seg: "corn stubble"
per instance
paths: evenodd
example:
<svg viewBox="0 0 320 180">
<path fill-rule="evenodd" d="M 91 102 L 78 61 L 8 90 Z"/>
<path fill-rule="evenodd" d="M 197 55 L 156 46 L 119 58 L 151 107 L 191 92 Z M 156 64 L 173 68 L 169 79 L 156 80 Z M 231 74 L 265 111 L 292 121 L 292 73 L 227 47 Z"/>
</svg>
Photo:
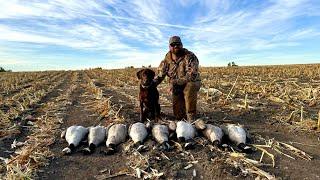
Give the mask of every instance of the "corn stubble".
<svg viewBox="0 0 320 180">
<path fill-rule="evenodd" d="M 270 118 L 292 129 L 298 129 L 302 131 L 319 132 L 320 126 L 320 113 L 319 109 L 320 91 L 320 64 L 299 65 L 252 67 L 221 67 L 211 68 L 201 67 L 202 85 L 199 95 L 199 102 L 215 107 L 220 107 L 234 111 L 250 113 L 258 111 L 262 112 L 267 111 L 272 114 Z M 28 136 L 26 143 L 15 151 L 15 155 L 7 159 L 2 158 L 1 163 L 5 165 L 6 169 L 2 177 L 9 179 L 31 179 L 35 176 L 38 169 L 48 164 L 48 159 L 53 155 L 48 146 L 54 142 L 60 126 L 66 114 L 65 108 L 70 102 L 70 96 L 77 87 L 78 72 L 54 71 L 48 72 L 20 73 L 5 73 L 0 75 L 0 89 L 2 93 L 0 97 L 0 139 L 17 136 L 21 133 L 21 126 L 25 125 L 22 120 L 24 116 L 33 110 L 34 106 L 40 106 L 49 113 L 36 118 L 31 132 Z M 94 100 L 83 105 L 93 111 L 98 118 L 99 122 L 106 122 L 106 126 L 113 123 L 127 123 L 125 119 L 121 116 L 122 106 L 121 102 L 114 101 L 112 96 L 108 97 L 104 94 L 105 88 L 116 90 L 126 97 L 134 104 L 138 106 L 137 98 L 122 90 L 133 90 L 138 88 L 138 81 L 135 75 L 136 69 L 129 68 L 122 70 L 109 70 L 93 69 L 84 71 L 84 82 L 80 87 L 85 89 L 83 96 L 91 96 Z M 218 153 L 220 159 L 241 170 L 243 174 L 270 179 L 277 178 L 272 174 L 266 171 L 264 167 L 273 167 L 277 165 L 276 156 L 282 156 L 293 159 L 301 158 L 307 161 L 312 160 L 312 156 L 302 150 L 295 147 L 287 142 L 281 142 L 274 139 L 266 139 L 260 136 L 254 138 L 259 139 L 260 144 L 252 144 L 261 155 L 259 159 L 255 160 L 235 151 L 221 151 L 210 146 L 206 140 L 199 138 L 195 140 L 202 146 Z M 144 155 L 136 151 L 131 153 L 127 164 L 128 168 L 111 176 L 114 177 L 125 175 L 137 177 L 156 178 L 163 176 L 165 172 L 153 163 L 161 161 L 169 161 L 171 157 L 152 150 L 150 154 Z M 67 75 L 71 76 L 70 86 L 53 101 L 40 104 L 41 100 L 61 84 Z M 189 151 L 184 153 L 182 149 L 176 148 L 179 155 L 191 163 L 181 168 L 192 169 L 194 177 L 199 173 L 192 167 L 198 163 Z M 170 100 L 165 96 L 161 96 L 160 100 L 163 106 L 170 105 Z M 161 92 L 169 87 L 165 82 L 158 86 Z M 106 87 L 102 87 L 95 81 L 103 79 Z M 102 173 L 96 178 L 112 178 Z M 129 148 L 123 148 L 128 152 Z"/>
</svg>

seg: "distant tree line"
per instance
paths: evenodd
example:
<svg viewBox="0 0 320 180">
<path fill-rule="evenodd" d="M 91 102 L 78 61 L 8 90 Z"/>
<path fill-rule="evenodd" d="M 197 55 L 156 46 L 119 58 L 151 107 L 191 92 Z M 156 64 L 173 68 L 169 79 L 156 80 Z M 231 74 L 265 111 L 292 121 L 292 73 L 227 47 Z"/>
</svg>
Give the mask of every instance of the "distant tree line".
<svg viewBox="0 0 320 180">
<path fill-rule="evenodd" d="M 125 69 L 134 69 L 136 67 L 132 66 L 129 66 L 125 67 Z M 152 66 L 150 65 L 147 66 L 148 68 L 152 68 Z M 146 68 L 147 67 L 143 65 L 142 68 Z"/>
<path fill-rule="evenodd" d="M 10 70 L 6 70 L 2 67 L 0 67 L 0 72 L 13 72 Z"/>
<path fill-rule="evenodd" d="M 151 68 L 153 66 L 149 65 L 148 68 Z M 146 68 L 147 67 L 143 65 L 142 68 Z"/>
<path fill-rule="evenodd" d="M 228 67 L 237 66 L 239 65 L 236 65 L 234 61 L 233 61 L 228 63 Z"/>
</svg>

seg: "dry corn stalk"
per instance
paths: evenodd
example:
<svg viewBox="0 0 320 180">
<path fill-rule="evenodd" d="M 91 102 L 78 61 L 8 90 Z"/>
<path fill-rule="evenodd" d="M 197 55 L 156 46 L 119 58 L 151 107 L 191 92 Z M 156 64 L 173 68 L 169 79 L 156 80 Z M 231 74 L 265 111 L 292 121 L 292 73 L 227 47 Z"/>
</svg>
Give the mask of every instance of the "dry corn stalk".
<svg viewBox="0 0 320 180">
<path fill-rule="evenodd" d="M 248 96 L 247 92 L 245 95 L 244 104 L 244 109 L 248 109 L 248 105 L 249 107 L 247 100 L 248 102 L 247 98 Z"/>
<path fill-rule="evenodd" d="M 274 102 L 281 103 L 285 103 L 285 101 L 278 97 L 273 96 L 271 95 L 268 99 Z"/>
<path fill-rule="evenodd" d="M 254 166 L 253 167 L 246 169 L 249 171 L 247 172 L 253 173 L 266 178 L 269 180 L 275 180 L 276 178 L 275 176 L 268 173 L 267 172 L 260 169 Z"/>
<path fill-rule="evenodd" d="M 304 107 L 302 105 L 301 107 L 301 113 L 300 120 L 302 123 L 303 119 L 303 111 Z"/>
<path fill-rule="evenodd" d="M 319 109 L 318 116 L 318 131 L 320 128 L 320 111 Z"/>
<path fill-rule="evenodd" d="M 266 145 L 253 145 L 256 147 L 260 148 L 267 147 L 265 148 L 270 148 L 276 151 L 280 154 L 284 155 L 290 158 L 295 160 L 295 158 L 290 155 L 283 152 L 283 151 L 287 151 L 290 152 L 295 155 L 303 159 L 308 160 L 312 160 L 313 157 L 308 154 L 305 152 L 293 146 L 286 143 L 277 141 L 273 139 L 268 139 L 270 140 L 266 141 Z"/>
<path fill-rule="evenodd" d="M 277 142 L 280 144 L 278 145 L 281 145 L 292 151 L 295 155 L 303 159 L 307 160 L 311 161 L 309 160 L 312 160 L 313 157 L 308 154 L 305 152 L 296 148 L 291 145 L 281 142 Z"/>
<path fill-rule="evenodd" d="M 240 168 L 241 171 L 245 173 L 258 174 L 256 175 L 264 177 L 270 180 L 274 180 L 275 178 L 275 176 L 255 166 L 261 166 L 264 164 L 258 163 L 260 162 L 252 159 L 250 159 L 245 157 L 245 154 L 241 153 L 233 152 L 231 153 L 229 153 L 229 157 L 227 160 L 227 162 L 231 164 L 236 166 L 236 167 Z"/>
<path fill-rule="evenodd" d="M 234 88 L 239 76 L 237 76 L 235 82 L 234 82 L 232 87 L 229 92 L 226 98 L 227 101 L 231 93 Z"/>
<path fill-rule="evenodd" d="M 259 145 L 253 145 L 254 147 L 263 152 L 262 153 L 260 160 L 259 161 L 259 162 L 263 162 L 262 161 L 265 153 L 266 154 L 272 159 L 272 167 L 275 167 L 275 160 L 274 155 L 270 153 L 261 146 Z"/>
</svg>

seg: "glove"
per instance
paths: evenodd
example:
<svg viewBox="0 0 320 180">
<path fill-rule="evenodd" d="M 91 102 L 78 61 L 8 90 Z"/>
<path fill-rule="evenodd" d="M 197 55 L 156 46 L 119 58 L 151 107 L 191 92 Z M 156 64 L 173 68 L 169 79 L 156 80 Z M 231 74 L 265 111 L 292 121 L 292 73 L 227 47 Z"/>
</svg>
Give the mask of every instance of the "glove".
<svg viewBox="0 0 320 180">
<path fill-rule="evenodd" d="M 174 79 L 170 80 L 170 82 L 173 86 L 176 85 L 182 85 L 186 84 L 186 80 L 184 79 L 178 78 L 180 79 Z"/>
<path fill-rule="evenodd" d="M 159 85 L 159 81 L 157 79 L 153 79 L 151 83 L 151 85 L 158 86 Z"/>
</svg>

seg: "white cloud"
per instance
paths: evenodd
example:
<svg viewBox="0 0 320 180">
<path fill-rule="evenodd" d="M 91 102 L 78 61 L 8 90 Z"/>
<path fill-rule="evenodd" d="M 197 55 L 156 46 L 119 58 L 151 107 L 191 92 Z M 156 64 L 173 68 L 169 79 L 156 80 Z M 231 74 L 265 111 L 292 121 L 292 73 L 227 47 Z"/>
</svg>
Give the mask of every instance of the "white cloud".
<svg viewBox="0 0 320 180">
<path fill-rule="evenodd" d="M 288 39 L 291 40 L 298 40 L 303 39 L 310 38 L 318 36 L 320 36 L 320 31 L 313 29 L 301 29 L 294 32 L 290 35 Z"/>
<path fill-rule="evenodd" d="M 185 47 L 196 53 L 203 62 L 209 63 L 213 58 L 215 62 L 223 62 L 223 58 L 245 53 L 259 53 L 287 47 L 302 46 L 302 41 L 319 37 L 319 25 L 310 23 L 301 25 L 296 22 L 297 18 L 320 17 L 320 3 L 316 0 L 270 0 L 253 3 L 249 1 L 215 0 L 205 0 L 201 1 L 181 0 L 170 2 L 162 0 L 143 0 L 123 1 L 107 0 L 103 1 L 93 0 L 53 0 L 49 1 L 33 0 L 28 1 L 16 0 L 1 1 L 0 22 L 0 45 L 8 42 L 21 43 L 17 48 L 21 53 L 25 48 L 30 56 L 40 54 L 43 58 L 47 55 L 35 47 L 40 45 L 47 46 L 57 45 L 61 48 L 71 48 L 85 52 L 96 52 L 99 57 L 103 55 L 115 60 L 108 65 L 121 66 L 129 64 L 136 66 L 152 64 L 157 66 L 159 61 L 167 50 L 168 37 L 174 34 L 181 35 Z M 181 17 L 193 16 L 189 19 L 181 19 Z M 58 57 L 60 54 L 51 53 L 52 56 Z M 197 13 L 191 7 L 197 7 Z M 5 57 L 0 52 L 0 58 Z"/>
<path fill-rule="evenodd" d="M 204 41 L 214 43 L 232 42 L 242 40 L 253 45 L 256 42 L 249 39 L 260 37 L 268 37 L 269 40 L 264 41 L 272 41 L 272 38 L 280 33 L 285 34 L 289 31 L 292 26 L 289 20 L 299 16 L 307 15 L 306 8 L 310 9 L 313 5 L 316 9 L 320 4 L 316 6 L 306 2 L 305 0 L 300 0 L 298 1 L 274 1 L 271 6 L 267 6 L 258 11 L 254 9 L 243 9 L 238 11 L 225 13 L 218 14 L 218 9 L 225 9 L 233 6 L 226 3 L 228 5 L 222 5 L 222 3 L 214 1 L 210 2 L 212 7 L 216 7 L 206 16 L 197 20 L 202 23 L 196 24 L 203 29 L 203 31 L 191 30 L 188 33 L 188 37 L 194 39 L 194 41 Z M 276 42 L 269 42 L 261 43 L 258 44 L 260 50 L 265 48 L 268 49 L 275 46 L 269 44 L 273 44 Z M 278 44 L 287 45 L 291 46 L 294 43 L 286 42 L 283 38 L 284 42 L 278 42 Z M 215 32 L 205 31 L 208 29 L 215 30 Z M 252 46 L 252 49 L 257 49 L 256 46 Z"/>
<path fill-rule="evenodd" d="M 161 22 L 163 21 L 162 14 L 161 14 L 163 10 L 161 4 L 160 0 L 142 0 L 144 1 L 138 0 L 133 0 L 135 1 L 132 1 L 134 7 L 135 5 L 134 11 L 138 14 L 144 19 L 146 19 L 155 22 Z M 132 10 L 133 9 L 129 10 L 132 11 Z"/>
<path fill-rule="evenodd" d="M 8 65 L 15 65 L 22 64 L 26 64 L 29 62 L 27 61 L 18 59 L 14 59 L 9 57 L 3 56 L 1 54 L 1 57 L 0 62 L 1 66 Z"/>
</svg>

